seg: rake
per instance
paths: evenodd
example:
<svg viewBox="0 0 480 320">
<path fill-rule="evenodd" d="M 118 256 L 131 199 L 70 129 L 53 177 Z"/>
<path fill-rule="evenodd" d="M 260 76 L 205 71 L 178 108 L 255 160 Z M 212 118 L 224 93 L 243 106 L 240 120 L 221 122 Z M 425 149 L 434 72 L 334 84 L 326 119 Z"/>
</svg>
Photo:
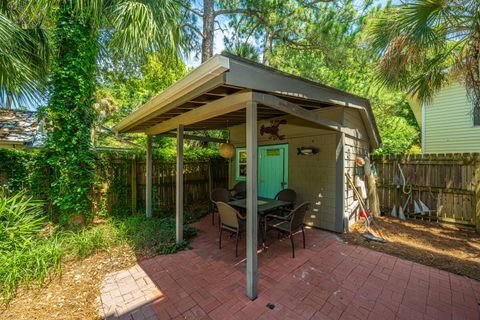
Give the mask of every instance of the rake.
<svg viewBox="0 0 480 320">
<path fill-rule="evenodd" d="M 372 240 L 384 243 L 388 242 L 377 234 L 380 233 L 372 229 L 372 226 L 380 230 L 380 226 L 376 222 L 373 217 L 368 211 L 365 203 L 362 197 L 356 188 L 349 173 L 345 173 L 346 180 L 349 185 L 353 190 L 355 195 L 358 199 L 361 210 L 359 216 L 364 220 L 364 224 L 366 229 L 370 234 L 364 234 L 363 236 L 368 240 Z"/>
</svg>

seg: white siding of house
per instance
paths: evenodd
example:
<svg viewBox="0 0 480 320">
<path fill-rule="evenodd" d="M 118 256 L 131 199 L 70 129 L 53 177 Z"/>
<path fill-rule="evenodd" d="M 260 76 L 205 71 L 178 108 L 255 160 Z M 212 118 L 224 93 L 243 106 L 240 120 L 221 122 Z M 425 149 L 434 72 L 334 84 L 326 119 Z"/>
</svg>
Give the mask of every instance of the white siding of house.
<svg viewBox="0 0 480 320">
<path fill-rule="evenodd" d="M 449 153 L 480 152 L 480 126 L 473 126 L 472 109 L 472 103 L 469 99 L 465 87 L 460 84 L 453 84 L 445 88 L 435 95 L 432 101 L 424 106 L 424 128 L 423 139 L 424 153 Z"/>
</svg>

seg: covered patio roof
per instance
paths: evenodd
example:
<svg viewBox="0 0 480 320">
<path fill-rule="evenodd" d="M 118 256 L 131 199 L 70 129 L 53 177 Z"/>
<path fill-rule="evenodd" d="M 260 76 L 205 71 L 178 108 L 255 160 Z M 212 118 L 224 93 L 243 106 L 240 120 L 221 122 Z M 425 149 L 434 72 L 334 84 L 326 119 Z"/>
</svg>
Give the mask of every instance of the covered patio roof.
<svg viewBox="0 0 480 320">
<path fill-rule="evenodd" d="M 245 123 L 245 101 L 253 101 L 257 103 L 257 119 L 262 120 L 292 114 L 310 121 L 331 130 L 341 131 L 342 125 L 315 115 L 312 110 L 335 106 L 359 109 L 373 147 L 379 147 L 380 139 L 370 105 L 367 99 L 305 79 L 226 53 L 213 57 L 180 80 L 162 92 L 116 125 L 113 129 L 119 133 L 134 132 L 142 132 L 148 135 L 157 135 L 175 129 L 180 122 L 186 130 L 199 130 L 220 129 L 238 124 Z"/>
</svg>

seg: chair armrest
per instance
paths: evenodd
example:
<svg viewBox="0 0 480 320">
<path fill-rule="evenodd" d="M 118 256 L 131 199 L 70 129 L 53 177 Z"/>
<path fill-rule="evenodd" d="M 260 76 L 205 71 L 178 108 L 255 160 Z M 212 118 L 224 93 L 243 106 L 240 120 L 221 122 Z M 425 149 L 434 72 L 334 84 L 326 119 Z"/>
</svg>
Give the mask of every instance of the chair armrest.
<svg viewBox="0 0 480 320">
<path fill-rule="evenodd" d="M 246 220 L 246 216 L 241 215 L 238 211 L 237 213 L 237 217 L 242 220 Z"/>
<path fill-rule="evenodd" d="M 273 218 L 281 220 L 288 220 L 287 218 L 291 215 L 289 214 L 286 216 L 281 216 L 273 214 L 268 214 L 263 217 L 268 218 Z"/>
</svg>

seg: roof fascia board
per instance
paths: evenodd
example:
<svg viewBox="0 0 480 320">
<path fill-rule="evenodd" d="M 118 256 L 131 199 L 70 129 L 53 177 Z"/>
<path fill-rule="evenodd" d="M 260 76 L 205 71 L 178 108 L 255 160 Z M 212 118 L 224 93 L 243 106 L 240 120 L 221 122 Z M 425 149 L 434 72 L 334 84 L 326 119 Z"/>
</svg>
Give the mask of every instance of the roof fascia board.
<svg viewBox="0 0 480 320">
<path fill-rule="evenodd" d="M 185 95 L 185 92 L 190 92 L 198 88 L 221 75 L 230 69 L 230 59 L 220 55 L 216 55 L 188 74 L 181 79 L 170 86 L 161 93 L 150 100 L 141 107 L 118 123 L 113 129 L 116 132 L 126 132 L 130 128 L 140 121 L 150 118 L 156 115 L 156 114 L 166 112 L 164 108 L 176 100 L 181 96 Z"/>
</svg>

